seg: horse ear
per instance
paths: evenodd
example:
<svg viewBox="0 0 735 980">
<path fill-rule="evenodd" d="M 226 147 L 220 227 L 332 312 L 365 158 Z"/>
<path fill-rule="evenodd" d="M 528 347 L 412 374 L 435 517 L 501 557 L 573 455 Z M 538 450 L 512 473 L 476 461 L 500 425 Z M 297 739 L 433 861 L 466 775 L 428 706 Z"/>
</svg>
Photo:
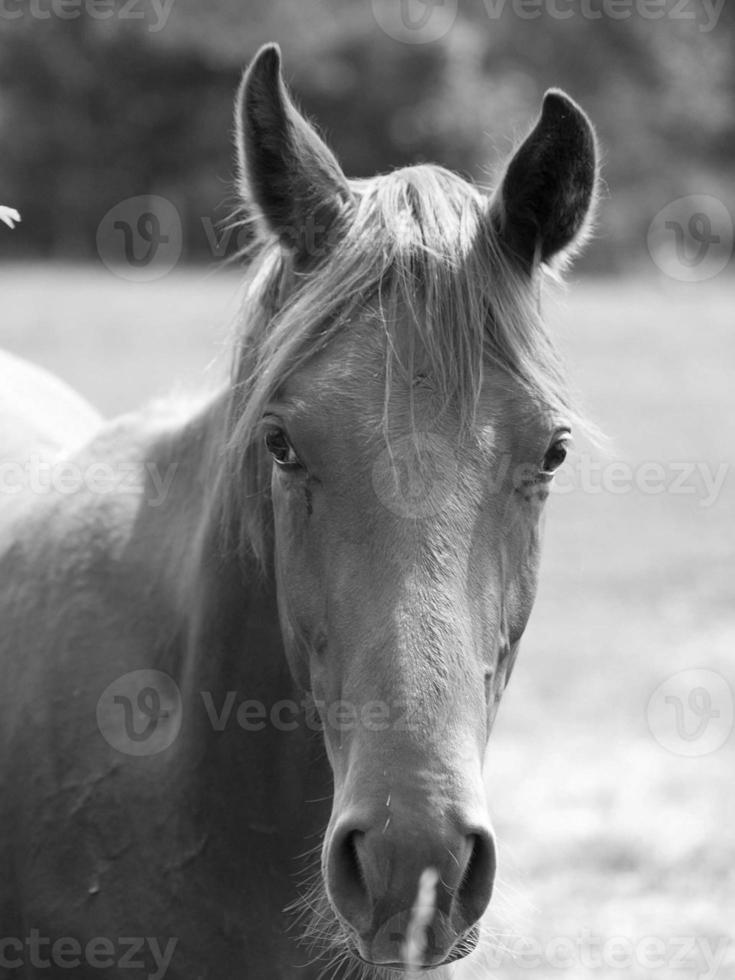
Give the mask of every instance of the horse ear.
<svg viewBox="0 0 735 980">
<path fill-rule="evenodd" d="M 248 206 L 253 207 L 263 226 L 300 260 L 305 261 L 323 254 L 336 232 L 336 225 L 348 208 L 352 198 L 345 176 L 331 151 L 293 104 L 282 79 L 280 49 L 276 44 L 263 46 L 243 77 L 236 104 L 236 125 L 240 192 Z"/>
<path fill-rule="evenodd" d="M 571 250 L 583 240 L 595 197 L 597 180 L 597 151 L 594 131 L 586 115 L 576 103 L 560 90 L 553 89 L 546 92 L 539 121 L 512 158 L 491 204 L 492 218 L 511 252 L 529 272 L 564 250 Z"/>
</svg>

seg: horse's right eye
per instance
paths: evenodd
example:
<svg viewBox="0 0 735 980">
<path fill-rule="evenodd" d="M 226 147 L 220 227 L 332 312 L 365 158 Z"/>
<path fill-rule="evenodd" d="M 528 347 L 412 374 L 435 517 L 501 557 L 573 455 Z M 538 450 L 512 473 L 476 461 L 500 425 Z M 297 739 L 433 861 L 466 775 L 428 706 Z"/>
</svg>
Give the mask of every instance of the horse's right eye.
<svg viewBox="0 0 735 980">
<path fill-rule="evenodd" d="M 276 463 L 280 466 L 286 468 L 299 467 L 301 463 L 285 433 L 282 429 L 273 429 L 265 434 L 265 443 L 266 447 Z"/>
<path fill-rule="evenodd" d="M 565 461 L 567 454 L 567 449 L 566 440 L 557 440 L 552 445 L 547 452 L 543 461 L 543 472 L 548 474 L 556 471 Z"/>
</svg>

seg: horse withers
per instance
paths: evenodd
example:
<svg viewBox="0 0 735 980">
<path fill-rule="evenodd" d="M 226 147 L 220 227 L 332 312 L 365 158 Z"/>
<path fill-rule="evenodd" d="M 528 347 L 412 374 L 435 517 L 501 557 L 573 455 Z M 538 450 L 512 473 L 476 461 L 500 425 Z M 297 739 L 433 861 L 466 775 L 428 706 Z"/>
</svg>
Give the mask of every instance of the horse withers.
<svg viewBox="0 0 735 980">
<path fill-rule="evenodd" d="M 283 87 L 277 47 L 260 51 L 243 79 L 236 114 L 241 194 L 256 229 L 229 385 L 202 406 L 152 409 L 99 426 L 91 410 L 78 413 L 86 442 L 58 458 L 83 477 L 76 486 L 25 487 L 22 507 L 3 508 L 0 517 L 0 652 L 3 678 L 0 723 L 0 976 L 61 977 L 125 976 L 134 960 L 140 976 L 194 978 L 380 977 L 414 968 L 442 972 L 473 948 L 493 887 L 496 858 L 482 772 L 486 742 L 534 600 L 543 503 L 577 417 L 537 306 L 542 267 L 566 259 L 584 236 L 596 184 L 595 139 L 584 113 L 560 91 L 547 92 L 538 121 L 491 196 L 437 166 L 415 166 L 368 180 L 350 181 Z M 408 944 L 421 881 L 422 941 Z M 16 441 L 11 453 L 21 463 L 30 450 Z"/>
</svg>

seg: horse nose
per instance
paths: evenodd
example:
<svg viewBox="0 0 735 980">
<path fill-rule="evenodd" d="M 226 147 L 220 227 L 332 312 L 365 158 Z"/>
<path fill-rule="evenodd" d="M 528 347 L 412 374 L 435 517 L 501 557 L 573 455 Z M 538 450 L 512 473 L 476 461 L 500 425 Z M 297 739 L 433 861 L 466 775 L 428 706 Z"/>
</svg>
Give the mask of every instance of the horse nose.
<svg viewBox="0 0 735 980">
<path fill-rule="evenodd" d="M 345 816 L 336 823 L 328 841 L 325 872 L 328 895 L 338 914 L 354 931 L 362 958 L 376 965 L 402 965 L 403 948 L 422 873 L 433 868 L 437 878 L 433 910 L 429 918 L 423 967 L 431 967 L 452 958 L 453 947 L 464 938 L 486 909 L 491 897 L 496 865 L 493 834 L 487 825 L 465 822 L 450 826 L 444 821 L 409 816 L 402 827 L 394 820 L 367 821 Z"/>
</svg>

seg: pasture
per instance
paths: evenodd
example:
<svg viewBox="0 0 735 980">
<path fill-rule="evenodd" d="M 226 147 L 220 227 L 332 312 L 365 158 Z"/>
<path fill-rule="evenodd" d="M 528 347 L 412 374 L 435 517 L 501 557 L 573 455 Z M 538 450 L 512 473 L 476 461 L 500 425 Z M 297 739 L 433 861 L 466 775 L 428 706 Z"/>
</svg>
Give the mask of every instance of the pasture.
<svg viewBox="0 0 735 980">
<path fill-rule="evenodd" d="M 586 409 L 611 440 L 604 452 L 579 441 L 562 485 L 549 502 L 543 568 L 537 604 L 491 741 L 487 767 L 488 797 L 499 841 L 499 883 L 487 925 L 496 940 L 456 970 L 457 978 L 667 978 L 729 980 L 735 974 L 735 732 L 715 751 L 687 756 L 694 742 L 677 738 L 672 701 L 668 749 L 651 733 L 647 705 L 660 683 L 681 670 L 719 671 L 735 692 L 733 572 L 735 513 L 735 387 L 734 284 L 722 278 L 710 284 L 687 285 L 666 280 L 583 281 L 547 298 L 547 314 Z M 153 396 L 215 383 L 226 371 L 228 329 L 237 308 L 237 274 L 183 269 L 149 285 L 121 281 L 102 269 L 5 265 L 0 271 L 0 346 L 59 373 L 107 415 L 131 410 Z M 726 725 L 731 703 L 719 688 L 713 695 L 711 725 Z M 658 735 L 664 715 L 652 720 Z M 684 724 L 696 728 L 696 712 Z"/>
</svg>

